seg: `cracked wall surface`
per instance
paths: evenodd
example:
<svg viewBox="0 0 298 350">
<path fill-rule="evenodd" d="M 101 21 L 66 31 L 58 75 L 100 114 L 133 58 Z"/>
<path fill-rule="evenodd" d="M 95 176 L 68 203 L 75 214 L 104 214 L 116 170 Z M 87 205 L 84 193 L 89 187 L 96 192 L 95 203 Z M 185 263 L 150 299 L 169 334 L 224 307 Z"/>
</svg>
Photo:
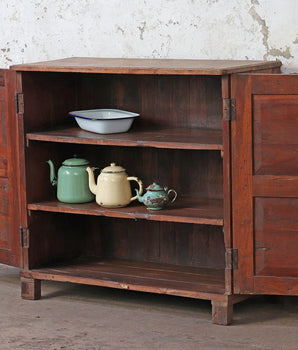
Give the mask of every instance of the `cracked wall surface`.
<svg viewBox="0 0 298 350">
<path fill-rule="evenodd" d="M 75 56 L 120 57 L 163 58 L 238 59 L 248 59 L 281 60 L 283 64 L 283 71 L 298 73 L 298 0 L 138 0 L 62 0 L 0 0 L 1 27 L 0 44 L 0 67 L 4 68 L 14 64 Z"/>
</svg>

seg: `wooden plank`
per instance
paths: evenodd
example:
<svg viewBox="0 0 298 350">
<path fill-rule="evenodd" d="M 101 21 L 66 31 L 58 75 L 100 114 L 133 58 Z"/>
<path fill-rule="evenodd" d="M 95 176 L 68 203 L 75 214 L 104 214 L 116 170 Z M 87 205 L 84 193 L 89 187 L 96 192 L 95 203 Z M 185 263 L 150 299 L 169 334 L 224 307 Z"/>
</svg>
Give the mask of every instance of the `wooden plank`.
<svg viewBox="0 0 298 350">
<path fill-rule="evenodd" d="M 5 81 L 4 70 L 0 70 L 0 87 L 1 87 L 4 86 L 5 86 Z M 2 89 L 0 88 L 0 98 L 1 100 Z"/>
<path fill-rule="evenodd" d="M 7 177 L 8 175 L 8 164 L 7 157 L 0 157 L 0 176 L 3 177 Z"/>
<path fill-rule="evenodd" d="M 254 175 L 253 178 L 253 195 L 259 197 L 298 197 L 298 176 L 287 176 L 265 175 Z"/>
<path fill-rule="evenodd" d="M 265 294 L 264 293 L 271 295 L 285 295 L 298 296 L 298 277 L 289 277 L 291 276 L 285 278 L 284 276 L 280 277 L 268 276 L 256 276 L 254 280 L 254 290 L 255 294 Z"/>
<path fill-rule="evenodd" d="M 8 216 L 9 214 L 9 206 L 10 202 L 9 193 L 9 182 L 8 178 L 2 177 L 0 177 L 0 214 Z"/>
<path fill-rule="evenodd" d="M 104 135 L 92 133 L 75 127 L 63 128 L 63 129 L 44 131 L 46 132 L 30 133 L 26 134 L 27 140 L 30 140 L 56 142 L 82 144 L 99 145 L 129 146 L 150 147 L 176 149 L 212 150 L 222 150 L 222 133 L 220 130 L 180 128 L 139 131 L 131 131 L 127 133 L 113 134 L 108 134 Z"/>
<path fill-rule="evenodd" d="M 19 71 L 37 71 L 60 72 L 75 72 L 98 73 L 129 74 L 158 74 L 209 75 L 218 75 L 273 68 L 282 66 L 280 61 L 266 61 L 230 60 L 199 60 L 185 59 L 181 60 L 177 59 L 145 59 L 99 58 L 83 57 L 85 58 L 73 57 L 64 59 L 11 66 L 11 69 Z"/>
<path fill-rule="evenodd" d="M 252 77 L 251 93 L 255 95 L 259 94 L 260 95 L 273 95 L 284 94 L 297 95 L 298 93 L 297 75 L 293 74 L 294 75 L 274 74 L 253 74 Z"/>
<path fill-rule="evenodd" d="M 255 198 L 254 205 L 255 218 L 254 223 L 255 230 L 254 234 L 255 240 L 254 250 L 255 262 L 255 275 L 277 276 L 294 277 L 298 278 L 298 258 L 297 254 L 298 238 L 298 221 L 297 217 L 298 209 L 298 198 Z M 268 287 L 264 285 L 265 291 Z"/>
<path fill-rule="evenodd" d="M 244 75 L 234 75 L 231 81 L 231 97 L 236 99 L 236 111 L 238 118 L 231 123 L 232 143 L 232 176 L 233 182 L 232 187 L 232 194 L 233 202 L 232 206 L 233 228 L 233 247 L 238 247 L 239 266 L 238 270 L 233 270 L 234 278 L 234 293 L 243 293 L 248 294 L 253 291 L 253 275 L 254 271 L 253 250 L 254 243 L 253 230 L 253 210 L 252 187 L 252 127 L 251 122 L 252 108 L 250 96 L 251 96 L 251 77 Z"/>
<path fill-rule="evenodd" d="M 19 224 L 18 215 L 19 205 L 18 200 L 19 194 L 17 188 L 17 177 L 19 176 L 18 167 L 16 160 L 17 154 L 17 145 L 18 139 L 15 114 L 15 78 L 16 72 L 8 70 L 0 70 L 0 73 L 4 87 L 0 86 L 0 177 L 0 214 L 3 215 L 3 221 L 1 226 L 0 239 L 0 262 L 9 265 L 22 266 L 22 255 L 19 238 Z"/>
<path fill-rule="evenodd" d="M 297 167 L 297 123 L 298 93 L 297 76 L 287 75 L 246 74 L 232 77 L 233 94 L 236 98 L 237 118 L 232 122 L 233 136 L 233 159 L 235 165 L 233 169 L 233 219 L 234 247 L 238 249 L 238 269 L 234 271 L 235 293 L 278 294 L 297 294 L 297 234 L 298 230 L 297 215 L 298 205 L 297 192 L 298 188 Z"/>
<path fill-rule="evenodd" d="M 223 148 L 222 152 L 223 164 L 223 183 L 224 213 L 223 211 L 224 219 L 224 229 L 223 227 L 224 236 L 225 248 L 232 248 L 232 231 L 231 227 L 232 219 L 232 198 L 231 175 L 231 119 L 229 114 L 227 119 L 223 117 L 222 123 L 223 127 Z M 231 83 L 229 74 L 222 76 L 222 99 L 230 99 L 231 91 Z M 233 272 L 231 268 L 226 268 L 225 272 L 225 276 L 226 294 L 232 294 L 233 290 L 232 291 L 233 286 L 232 282 L 233 276 Z M 223 103 L 223 116 L 225 116 L 225 106 Z M 231 108 L 229 112 L 231 115 Z"/>
<path fill-rule="evenodd" d="M 151 292 L 165 294 L 184 296 L 194 298 L 211 299 L 214 294 L 224 294 L 224 271 L 219 269 L 208 269 L 159 264 L 120 260 L 96 260 L 82 259 L 74 262 L 56 266 L 25 271 L 21 274 L 25 277 L 29 277 L 37 279 L 43 279 L 87 284 L 117 288 Z"/>
<path fill-rule="evenodd" d="M 298 171 L 298 140 L 297 136 L 298 128 L 297 118 L 298 102 L 298 95 L 289 94 L 275 95 L 253 95 L 253 103 L 254 109 L 253 118 L 253 127 L 254 159 L 254 172 L 259 175 L 263 174 L 284 175 L 297 175 Z"/>
<path fill-rule="evenodd" d="M 132 205 L 122 208 L 112 209 L 104 208 L 98 205 L 95 202 L 82 204 L 69 204 L 56 201 L 48 201 L 28 204 L 28 209 L 33 210 L 76 214 L 104 216 L 131 219 L 142 219 L 158 221 L 178 222 L 215 225 L 223 226 L 223 213 L 222 200 L 212 199 L 179 198 L 171 207 L 158 211 L 148 211 L 144 205 Z"/>
</svg>

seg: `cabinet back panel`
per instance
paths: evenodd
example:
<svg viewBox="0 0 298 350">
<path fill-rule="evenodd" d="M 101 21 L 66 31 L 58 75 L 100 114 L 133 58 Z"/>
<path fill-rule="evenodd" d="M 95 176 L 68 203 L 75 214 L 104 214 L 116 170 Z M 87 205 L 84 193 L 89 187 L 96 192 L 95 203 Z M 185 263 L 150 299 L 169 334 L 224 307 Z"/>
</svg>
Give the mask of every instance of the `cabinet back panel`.
<svg viewBox="0 0 298 350">
<path fill-rule="evenodd" d="M 116 258 L 141 261 L 172 264 L 177 265 L 217 268 L 224 268 L 224 246 L 222 229 L 220 227 L 185 224 L 181 224 L 157 222 L 135 221 L 129 220 L 124 223 L 121 219 L 111 221 L 105 220 L 105 224 L 103 228 L 103 242 L 104 256 L 107 258 Z"/>
<path fill-rule="evenodd" d="M 75 154 L 79 157 L 88 159 L 91 166 L 95 166 L 102 169 L 113 162 L 124 167 L 129 176 L 136 176 L 141 179 L 145 187 L 149 186 L 154 181 L 164 186 L 175 189 L 179 196 L 215 198 L 222 199 L 223 195 L 223 189 L 222 160 L 219 151 L 211 151 L 173 150 L 149 148 L 119 147 L 74 145 L 68 144 L 31 142 L 30 143 L 30 153 L 27 155 L 26 166 L 28 170 L 27 185 L 28 202 L 44 200 L 52 198 L 55 193 L 55 189 L 50 185 L 49 176 L 49 167 L 46 161 L 51 158 L 56 166 L 56 173 L 64 160 L 71 157 Z M 100 173 L 97 170 L 95 177 Z M 134 182 L 130 183 L 134 186 Z"/>
<path fill-rule="evenodd" d="M 50 169 L 47 160 L 52 160 L 54 164 L 56 177 L 59 168 L 64 160 L 71 158 L 75 155 L 81 156 L 81 152 L 73 145 L 69 144 L 61 144 L 45 142 L 41 143 L 41 142 L 30 141 L 30 147 L 26 149 L 26 166 L 27 172 L 26 185 L 27 189 L 26 194 L 28 203 L 56 198 L 56 194 L 57 188 L 52 186 L 50 182 Z"/>
<path fill-rule="evenodd" d="M 22 87 L 24 95 L 24 106 L 25 124 L 24 122 L 25 132 L 32 132 L 49 128 L 68 122 L 74 122 L 68 115 L 69 111 L 77 109 L 77 85 L 75 76 L 71 74 L 30 72 L 22 72 Z"/>
<path fill-rule="evenodd" d="M 28 262 L 29 268 L 44 266 L 51 263 L 57 263 L 80 256 L 84 251 L 86 240 L 86 232 L 83 225 L 84 221 L 84 217 L 72 215 L 73 216 L 56 213 L 32 212 L 29 218 L 29 260 Z"/>
<path fill-rule="evenodd" d="M 73 216 L 66 214 L 32 212 L 29 225 L 30 239 L 30 260 L 29 264 L 31 268 L 57 263 L 81 256 L 96 256 L 103 259 L 111 258 L 138 261 L 162 263 L 189 266 L 217 268 L 224 268 L 224 245 L 222 228 L 214 226 L 156 222 L 143 220 L 134 220 L 87 216 Z"/>
<path fill-rule="evenodd" d="M 139 113 L 141 117 L 134 123 L 133 127 L 141 126 L 186 127 L 218 129 L 222 129 L 222 110 L 221 77 L 215 76 L 203 76 L 131 75 L 60 73 L 38 72 L 22 72 L 22 86 L 24 95 L 25 125 L 25 131 L 34 131 L 67 122 L 74 122 L 68 115 L 69 111 L 81 109 L 110 108 L 121 109 Z"/>
<path fill-rule="evenodd" d="M 222 111 L 221 78 L 216 76 L 200 76 L 132 75 L 127 75 L 99 74 L 95 75 L 81 74 L 81 87 L 78 94 L 80 102 L 80 109 L 105 108 L 117 108 L 139 113 L 141 117 L 138 122 L 143 126 L 150 125 L 181 127 L 193 127 L 217 129 L 222 129 Z"/>
</svg>

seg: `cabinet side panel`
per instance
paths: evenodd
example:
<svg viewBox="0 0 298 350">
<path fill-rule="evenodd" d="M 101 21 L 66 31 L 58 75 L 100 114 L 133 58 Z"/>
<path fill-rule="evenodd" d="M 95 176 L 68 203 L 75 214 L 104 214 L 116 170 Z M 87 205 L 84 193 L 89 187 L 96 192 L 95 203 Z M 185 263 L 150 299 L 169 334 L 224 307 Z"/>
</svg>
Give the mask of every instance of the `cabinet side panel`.
<svg viewBox="0 0 298 350">
<path fill-rule="evenodd" d="M 17 266 L 21 266 L 22 262 L 19 235 L 18 194 L 17 190 L 16 149 L 17 135 L 15 121 L 15 106 L 14 102 L 16 78 L 16 73 L 8 70 L 0 70 L 0 263 Z"/>
</svg>

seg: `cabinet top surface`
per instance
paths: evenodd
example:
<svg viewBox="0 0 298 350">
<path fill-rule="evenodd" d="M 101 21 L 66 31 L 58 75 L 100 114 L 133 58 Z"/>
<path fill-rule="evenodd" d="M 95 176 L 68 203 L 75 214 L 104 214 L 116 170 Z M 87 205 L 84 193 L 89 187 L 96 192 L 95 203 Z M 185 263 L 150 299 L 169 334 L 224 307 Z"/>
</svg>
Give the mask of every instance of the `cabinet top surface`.
<svg viewBox="0 0 298 350">
<path fill-rule="evenodd" d="M 237 60 L 204 60 L 182 59 L 144 59 L 122 58 L 95 58 L 87 57 L 81 58 L 75 57 L 67 58 L 49 61 L 26 64 L 14 65 L 9 68 L 19 71 L 55 72 L 102 73 L 119 74 L 169 74 L 202 75 L 220 75 L 265 69 L 280 67 L 281 61 L 259 61 Z"/>
</svg>

